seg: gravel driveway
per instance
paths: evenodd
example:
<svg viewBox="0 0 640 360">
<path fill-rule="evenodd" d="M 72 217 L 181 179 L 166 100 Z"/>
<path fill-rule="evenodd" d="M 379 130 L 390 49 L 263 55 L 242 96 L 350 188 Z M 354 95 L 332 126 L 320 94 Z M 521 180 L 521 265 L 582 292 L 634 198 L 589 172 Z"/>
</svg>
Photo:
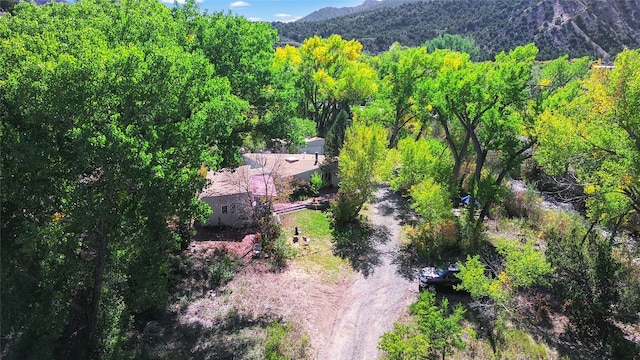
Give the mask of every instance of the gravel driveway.
<svg viewBox="0 0 640 360">
<path fill-rule="evenodd" d="M 375 359 L 381 357 L 377 345 L 382 334 L 391 330 L 395 321 L 406 312 L 409 305 L 417 299 L 417 285 L 412 279 L 414 272 L 397 260 L 401 257 L 399 253 L 398 238 L 401 228 L 401 212 L 405 205 L 402 199 L 386 187 L 379 187 L 376 193 L 377 200 L 369 219 L 382 235 L 373 242 L 373 251 L 377 256 L 370 266 L 365 266 L 346 290 L 338 309 L 326 344 L 320 345 L 318 359 Z"/>
</svg>

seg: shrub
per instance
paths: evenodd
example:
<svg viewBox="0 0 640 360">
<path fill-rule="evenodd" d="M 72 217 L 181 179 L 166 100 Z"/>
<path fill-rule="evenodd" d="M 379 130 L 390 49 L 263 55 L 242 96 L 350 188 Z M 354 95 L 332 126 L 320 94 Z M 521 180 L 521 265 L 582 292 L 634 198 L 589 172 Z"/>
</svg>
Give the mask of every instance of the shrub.
<svg viewBox="0 0 640 360">
<path fill-rule="evenodd" d="M 223 285 L 232 279 L 237 270 L 238 262 L 229 256 L 225 254 L 220 260 L 214 261 L 212 265 L 209 266 L 209 270 L 210 280 L 213 286 L 218 286 Z"/>
<path fill-rule="evenodd" d="M 319 173 L 315 172 L 311 175 L 310 182 L 310 189 L 313 196 L 317 196 L 318 195 L 320 190 L 324 185 L 324 181 L 322 177 Z"/>
<path fill-rule="evenodd" d="M 290 323 L 281 324 L 279 321 L 275 321 L 267 327 L 267 338 L 265 342 L 265 358 L 268 360 L 278 360 L 303 359 L 307 357 L 307 349 L 309 345 L 309 339 L 307 333 L 297 333 L 293 331 Z"/>
<path fill-rule="evenodd" d="M 425 259 L 430 263 L 441 263 L 455 257 L 460 254 L 461 250 L 460 243 L 458 240 L 458 232 L 459 234 L 458 224 L 453 220 L 449 220 L 432 226 L 428 224 L 422 224 L 407 230 L 407 235 L 415 247 L 418 255 L 421 259 Z"/>
<path fill-rule="evenodd" d="M 290 181 L 290 186 L 292 187 L 291 192 L 289 196 L 289 201 L 297 201 L 304 200 L 312 196 L 315 196 L 313 190 L 312 183 L 303 180 L 301 179 L 295 178 Z"/>
<path fill-rule="evenodd" d="M 542 216 L 541 201 L 540 197 L 535 192 L 532 187 L 528 187 L 526 191 L 511 191 L 506 194 L 504 200 L 503 205 L 505 213 L 508 217 L 515 218 L 524 218 L 529 220 L 534 223 L 538 222 Z"/>
<path fill-rule="evenodd" d="M 460 324 L 466 311 L 459 304 L 450 309 L 448 299 L 445 298 L 438 304 L 435 295 L 431 292 L 422 292 L 417 302 L 411 305 L 410 309 L 413 322 L 407 325 L 396 323 L 393 331 L 382 335 L 378 348 L 386 353 L 389 359 L 421 359 L 442 358 L 453 353 L 457 349 L 463 349 L 467 346 L 462 337 L 463 329 Z"/>
</svg>

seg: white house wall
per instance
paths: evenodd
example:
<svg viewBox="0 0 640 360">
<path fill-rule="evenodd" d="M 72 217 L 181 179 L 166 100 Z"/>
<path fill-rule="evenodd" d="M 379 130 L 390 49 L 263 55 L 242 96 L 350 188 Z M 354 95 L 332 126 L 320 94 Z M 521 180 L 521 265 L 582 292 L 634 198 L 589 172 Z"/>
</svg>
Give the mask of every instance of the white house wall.
<svg viewBox="0 0 640 360">
<path fill-rule="evenodd" d="M 218 226 L 241 227 L 251 224 L 252 220 L 252 209 L 248 202 L 247 194 L 235 194 L 231 195 L 221 196 L 204 197 L 200 200 L 204 201 L 212 208 L 213 212 L 204 225 L 211 226 Z"/>
</svg>

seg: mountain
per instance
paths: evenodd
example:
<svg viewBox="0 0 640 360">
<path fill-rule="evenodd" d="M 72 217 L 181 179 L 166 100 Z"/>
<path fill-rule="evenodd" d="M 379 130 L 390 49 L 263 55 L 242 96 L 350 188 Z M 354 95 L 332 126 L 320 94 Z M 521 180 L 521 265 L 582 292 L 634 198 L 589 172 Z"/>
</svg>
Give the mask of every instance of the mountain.
<svg viewBox="0 0 640 360">
<path fill-rule="evenodd" d="M 368 9 L 364 6 L 373 1 L 367 0 L 348 15 L 316 21 L 299 21 L 292 23 L 273 23 L 272 26 L 278 30 L 282 43 L 297 44 L 314 35 L 326 37 L 336 33 L 347 39 L 356 39 L 363 44 L 365 53 L 375 54 L 386 51 L 394 41 L 407 46 L 417 46 L 442 34 L 456 34 L 473 39 L 482 52 L 481 58 L 492 58 L 495 54 L 533 41 L 540 49 L 539 60 L 551 59 L 567 54 L 571 57 L 590 56 L 608 61 L 624 48 L 640 48 L 640 1 L 634 0 L 434 0 L 397 4 L 392 7 Z"/>
<path fill-rule="evenodd" d="M 298 22 L 309 22 L 327 20 L 362 12 L 370 11 L 383 8 L 392 7 L 408 3 L 426 1 L 424 0 L 365 0 L 363 4 L 353 7 L 344 7 L 340 8 L 330 7 L 326 7 L 318 10 L 296 21 Z"/>
</svg>

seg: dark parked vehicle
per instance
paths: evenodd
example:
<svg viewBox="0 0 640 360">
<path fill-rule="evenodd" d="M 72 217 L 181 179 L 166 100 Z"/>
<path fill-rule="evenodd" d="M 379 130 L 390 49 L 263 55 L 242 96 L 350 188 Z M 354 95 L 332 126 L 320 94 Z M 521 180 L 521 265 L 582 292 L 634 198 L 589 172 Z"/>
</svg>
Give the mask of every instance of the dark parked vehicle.
<svg viewBox="0 0 640 360">
<path fill-rule="evenodd" d="M 460 270 L 457 264 L 451 264 L 446 268 L 426 267 L 421 269 L 418 274 L 419 284 L 419 290 L 422 291 L 426 290 L 433 291 L 437 290 L 439 288 L 443 288 L 452 289 L 454 285 L 460 284 L 461 280 L 456 277 Z"/>
</svg>

